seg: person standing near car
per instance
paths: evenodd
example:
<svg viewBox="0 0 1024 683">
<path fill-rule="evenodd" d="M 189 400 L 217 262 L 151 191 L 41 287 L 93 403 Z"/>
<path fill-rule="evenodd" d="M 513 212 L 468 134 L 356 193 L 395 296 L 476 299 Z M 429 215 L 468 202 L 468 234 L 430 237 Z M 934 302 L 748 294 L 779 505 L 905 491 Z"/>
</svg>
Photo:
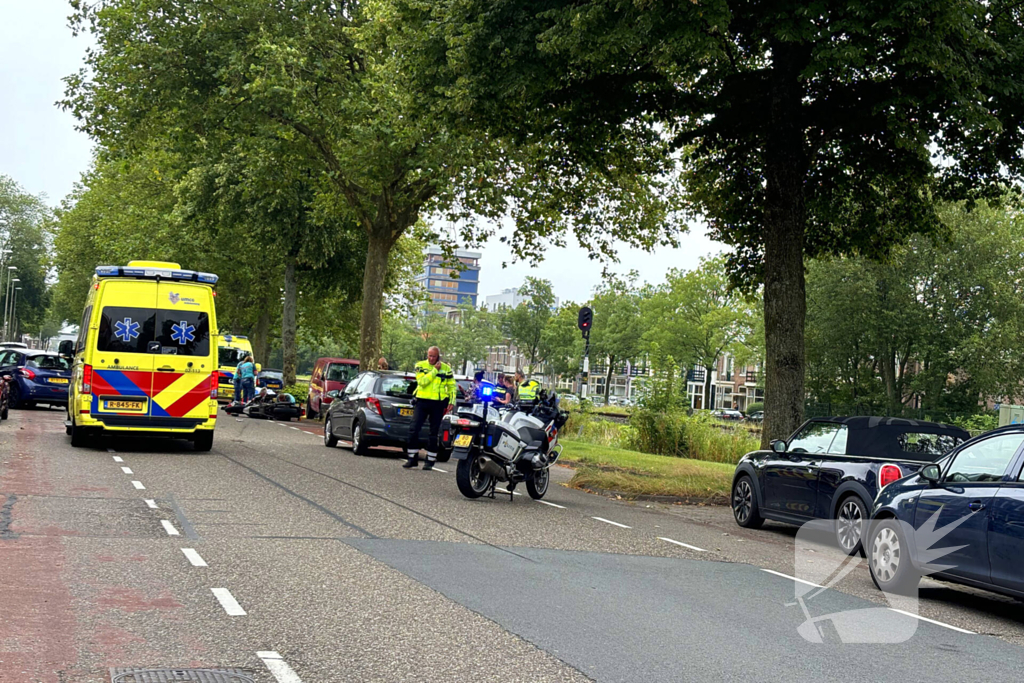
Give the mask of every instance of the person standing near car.
<svg viewBox="0 0 1024 683">
<path fill-rule="evenodd" d="M 252 356 L 246 356 L 244 361 L 237 368 L 242 390 L 243 398 L 243 403 L 246 403 L 253 399 L 255 394 L 255 364 Z"/>
<path fill-rule="evenodd" d="M 425 423 L 429 422 L 429 432 L 424 470 L 432 469 L 437 457 L 439 431 L 442 419 L 449 406 L 456 403 L 456 385 L 452 368 L 441 360 L 439 347 L 434 346 L 427 349 L 427 360 L 418 362 L 415 367 L 417 385 L 415 393 L 415 401 L 413 421 L 410 428 L 407 446 L 408 461 L 402 467 L 409 469 L 417 466 L 418 460 L 420 431 Z"/>
</svg>

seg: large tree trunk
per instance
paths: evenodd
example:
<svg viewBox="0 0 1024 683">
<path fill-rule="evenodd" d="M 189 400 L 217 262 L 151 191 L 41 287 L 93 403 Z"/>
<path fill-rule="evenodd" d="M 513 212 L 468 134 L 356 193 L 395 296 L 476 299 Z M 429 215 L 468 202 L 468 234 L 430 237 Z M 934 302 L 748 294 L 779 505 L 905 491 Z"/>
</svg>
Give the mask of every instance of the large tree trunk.
<svg viewBox="0 0 1024 683">
<path fill-rule="evenodd" d="M 799 126 L 801 101 L 800 74 L 807 59 L 804 48 L 773 41 L 772 93 L 764 156 L 766 183 L 764 230 L 764 315 L 766 345 L 765 417 L 762 435 L 762 447 L 766 449 L 772 440 L 787 438 L 803 420 L 805 393 L 805 325 L 806 307 L 804 262 L 805 224 L 804 185 L 808 164 L 803 133 Z"/>
<path fill-rule="evenodd" d="M 284 300 L 282 324 L 283 373 L 285 386 L 293 385 L 296 380 L 297 351 L 296 346 L 296 316 L 297 296 L 296 257 L 287 257 L 284 281 Z"/>
<path fill-rule="evenodd" d="M 606 376 L 605 391 L 605 406 L 608 406 L 611 393 L 611 383 L 613 372 L 613 368 L 616 356 L 612 355 L 608 357 L 608 367 Z"/>
<path fill-rule="evenodd" d="M 374 369 L 380 354 L 382 323 L 382 304 L 390 252 L 396 240 L 392 236 L 393 230 L 377 228 L 368 232 L 368 247 L 364 275 L 362 298 L 360 341 L 360 366 L 362 370 Z"/>
</svg>

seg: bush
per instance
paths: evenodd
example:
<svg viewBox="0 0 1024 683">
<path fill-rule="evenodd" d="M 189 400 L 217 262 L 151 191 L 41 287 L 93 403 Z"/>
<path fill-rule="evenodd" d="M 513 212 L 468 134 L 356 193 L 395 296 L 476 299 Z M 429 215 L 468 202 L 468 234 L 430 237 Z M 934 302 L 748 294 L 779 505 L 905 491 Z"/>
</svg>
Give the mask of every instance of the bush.
<svg viewBox="0 0 1024 683">
<path fill-rule="evenodd" d="M 750 430 L 740 426 L 725 425 L 704 414 L 687 416 L 680 410 L 660 412 L 645 410 L 634 411 L 630 421 L 632 432 L 628 447 L 641 452 L 715 462 L 734 464 L 745 454 L 758 448 L 760 441 Z"/>
<path fill-rule="evenodd" d="M 764 406 L 763 402 L 753 402 L 755 403 L 748 404 L 746 408 L 745 413 L 747 415 L 764 410 Z"/>
<path fill-rule="evenodd" d="M 994 413 L 980 413 L 982 414 L 964 415 L 956 417 L 951 423 L 973 433 L 984 432 L 989 431 L 998 427 L 998 415 Z"/>
<path fill-rule="evenodd" d="M 564 438 L 601 446 L 607 446 L 617 448 L 625 448 L 632 440 L 632 429 L 629 425 L 617 423 L 596 417 L 590 411 L 576 410 L 570 412 L 568 420 L 560 431 Z"/>
<path fill-rule="evenodd" d="M 293 395 L 298 403 L 305 404 L 308 397 L 309 387 L 308 383 L 302 384 L 303 383 L 298 383 L 283 388 L 281 391 L 284 393 L 288 393 Z"/>
</svg>

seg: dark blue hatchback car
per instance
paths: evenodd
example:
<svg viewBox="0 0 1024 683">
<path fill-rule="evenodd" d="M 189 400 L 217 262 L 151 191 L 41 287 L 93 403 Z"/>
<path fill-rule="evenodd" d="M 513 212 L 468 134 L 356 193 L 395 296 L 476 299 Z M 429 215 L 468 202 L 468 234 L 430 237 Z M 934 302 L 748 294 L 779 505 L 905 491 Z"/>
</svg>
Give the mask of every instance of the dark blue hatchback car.
<svg viewBox="0 0 1024 683">
<path fill-rule="evenodd" d="M 938 461 L 925 466 L 919 472 L 890 484 L 880 491 L 873 506 L 871 526 L 866 550 L 872 579 L 879 588 L 887 592 L 903 594 L 916 590 L 921 575 L 929 574 L 939 578 L 1024 599 L 1024 502 L 1024 425 L 1012 425 L 989 432 L 966 442 Z"/>
<path fill-rule="evenodd" d="M 55 353 L 28 349 L 0 349 L 0 374 L 10 374 L 13 379 L 10 389 L 10 408 L 28 407 L 42 403 L 53 405 L 66 406 L 68 402 L 68 390 L 71 377 L 71 368 L 69 360 Z"/>
</svg>

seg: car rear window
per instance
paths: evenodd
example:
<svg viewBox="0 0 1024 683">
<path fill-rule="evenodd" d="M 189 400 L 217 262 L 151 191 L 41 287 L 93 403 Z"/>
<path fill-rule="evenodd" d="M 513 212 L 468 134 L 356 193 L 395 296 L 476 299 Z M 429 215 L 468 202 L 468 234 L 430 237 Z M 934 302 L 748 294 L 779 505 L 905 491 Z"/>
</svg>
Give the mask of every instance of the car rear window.
<svg viewBox="0 0 1024 683">
<path fill-rule="evenodd" d="M 123 353 L 149 353 L 150 342 L 159 342 L 161 346 L 160 353 L 169 355 L 204 356 L 210 353 L 210 336 L 208 314 L 200 311 L 169 311 L 131 307 L 107 307 L 102 309 L 96 350 Z"/>
<path fill-rule="evenodd" d="M 360 373 L 358 366 L 338 363 L 333 363 L 328 366 L 325 375 L 326 381 L 348 382 Z"/>
<path fill-rule="evenodd" d="M 42 355 L 27 357 L 26 366 L 47 370 L 65 371 L 70 369 L 70 365 L 67 359 L 58 356 Z"/>
<path fill-rule="evenodd" d="M 943 455 L 964 442 L 963 438 L 954 435 L 908 432 L 900 434 L 897 438 L 900 448 L 905 453 L 918 455 L 930 460 Z"/>
<path fill-rule="evenodd" d="M 410 398 L 415 384 L 415 379 L 410 377 L 391 376 L 381 378 L 376 393 L 391 396 L 405 398 Z"/>
</svg>

